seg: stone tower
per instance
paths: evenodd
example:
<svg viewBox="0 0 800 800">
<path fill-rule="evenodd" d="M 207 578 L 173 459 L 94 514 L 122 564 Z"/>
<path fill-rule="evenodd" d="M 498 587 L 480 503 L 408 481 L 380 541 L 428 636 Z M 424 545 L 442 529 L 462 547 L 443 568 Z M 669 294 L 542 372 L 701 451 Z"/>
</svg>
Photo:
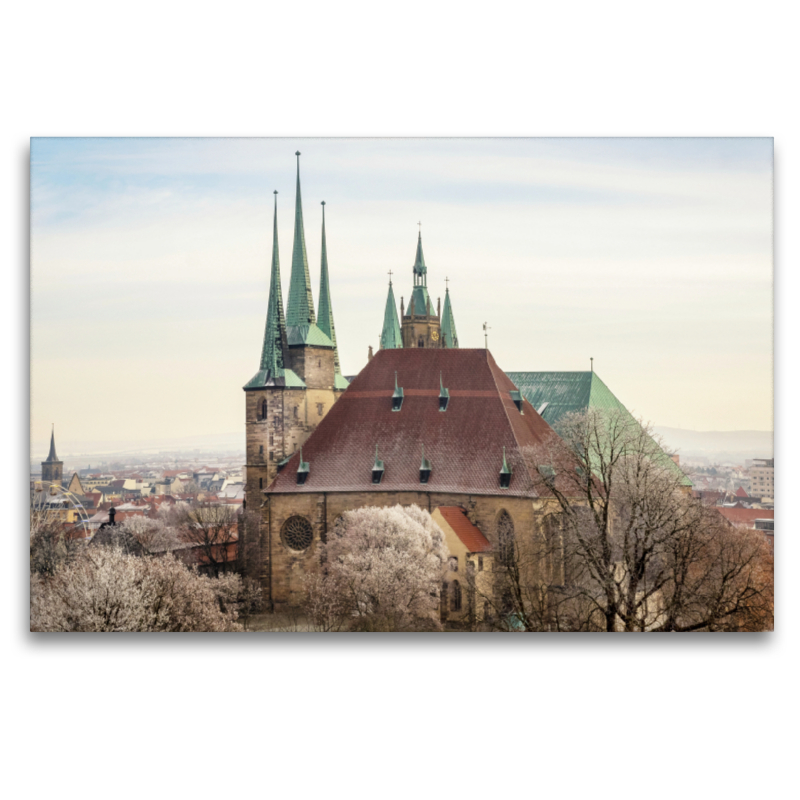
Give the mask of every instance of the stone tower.
<svg viewBox="0 0 800 800">
<path fill-rule="evenodd" d="M 402 340 L 404 348 L 420 347 L 431 348 L 441 347 L 441 328 L 439 315 L 435 313 L 432 304 L 427 288 L 427 270 L 422 249 L 421 236 L 420 231 L 418 239 L 415 263 L 413 267 L 413 288 L 408 307 L 404 313 L 401 305 L 402 327 Z"/>
<path fill-rule="evenodd" d="M 259 370 L 244 387 L 246 406 L 246 464 L 245 509 L 255 511 L 260 507 L 261 493 L 275 477 L 283 462 L 299 449 L 348 384 L 340 371 L 330 295 L 324 221 L 322 231 L 322 266 L 319 325 L 315 317 L 304 234 L 298 151 L 294 238 L 290 286 L 285 318 L 282 298 L 277 227 L 277 191 L 275 197 L 272 258 L 267 316 Z M 254 542 L 248 531 L 249 544 Z"/>
<path fill-rule="evenodd" d="M 63 462 L 59 460 L 56 454 L 54 439 L 54 424 L 51 433 L 50 449 L 47 459 L 41 463 L 42 471 L 42 483 L 48 483 L 62 485 L 63 477 Z"/>
</svg>

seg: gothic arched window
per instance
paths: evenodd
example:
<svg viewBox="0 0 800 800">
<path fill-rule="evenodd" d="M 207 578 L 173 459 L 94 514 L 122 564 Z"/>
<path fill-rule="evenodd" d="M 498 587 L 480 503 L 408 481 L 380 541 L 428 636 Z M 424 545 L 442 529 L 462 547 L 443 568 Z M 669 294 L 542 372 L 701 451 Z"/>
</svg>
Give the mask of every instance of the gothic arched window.
<svg viewBox="0 0 800 800">
<path fill-rule="evenodd" d="M 424 338 L 422 337 L 420 337 L 418 341 L 418 346 L 419 348 L 423 348 L 424 346 Z"/>
<path fill-rule="evenodd" d="M 451 583 L 451 600 L 452 610 L 456 612 L 461 611 L 462 607 L 462 591 L 459 582 L 456 580 Z"/>
<path fill-rule="evenodd" d="M 265 398 L 261 400 L 260 413 L 260 419 L 264 421 L 267 417 L 267 402 Z"/>
<path fill-rule="evenodd" d="M 498 516 L 497 527 L 497 536 L 499 560 L 502 565 L 506 566 L 511 565 L 514 555 L 515 534 L 513 521 L 507 510 L 502 510 Z"/>
</svg>

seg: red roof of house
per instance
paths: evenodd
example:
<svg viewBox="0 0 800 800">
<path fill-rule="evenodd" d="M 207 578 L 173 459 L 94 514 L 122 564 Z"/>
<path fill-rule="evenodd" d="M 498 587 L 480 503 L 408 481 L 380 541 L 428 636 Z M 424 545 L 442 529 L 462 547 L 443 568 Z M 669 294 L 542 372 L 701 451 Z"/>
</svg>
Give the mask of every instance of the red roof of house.
<svg viewBox="0 0 800 800">
<path fill-rule="evenodd" d="M 491 549 L 490 542 L 476 526 L 470 522 L 463 509 L 451 505 L 437 508 L 442 516 L 470 553 L 478 553 L 487 551 Z"/>
<path fill-rule="evenodd" d="M 741 485 L 735 492 L 735 496 L 740 497 L 750 497 Z"/>
<path fill-rule="evenodd" d="M 311 467 L 305 484 L 295 482 L 301 453 L 295 453 L 266 491 L 270 492 L 369 491 L 417 491 L 538 496 L 519 453 L 523 446 L 541 450 L 556 434 L 525 399 L 521 415 L 509 393 L 517 389 L 485 349 L 415 349 L 382 349 L 368 363 L 333 406 L 303 446 L 301 455 Z M 513 473 L 509 489 L 500 487 L 499 480 L 504 448 Z M 376 445 L 385 469 L 381 484 L 371 484 Z M 421 448 L 433 467 L 428 484 L 420 484 Z M 392 411 L 392 397 L 395 387 L 395 373 L 405 396 L 400 411 Z M 446 412 L 439 412 L 440 376 L 450 397 Z"/>
<path fill-rule="evenodd" d="M 717 510 L 730 522 L 734 524 L 753 526 L 756 519 L 774 519 L 774 510 L 745 508 L 737 507 L 717 507 Z"/>
</svg>

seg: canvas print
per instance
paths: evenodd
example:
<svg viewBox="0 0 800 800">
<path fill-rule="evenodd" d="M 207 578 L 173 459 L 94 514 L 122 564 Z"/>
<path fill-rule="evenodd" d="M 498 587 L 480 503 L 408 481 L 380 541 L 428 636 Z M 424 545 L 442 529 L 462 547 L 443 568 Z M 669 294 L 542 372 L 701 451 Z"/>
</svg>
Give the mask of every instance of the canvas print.
<svg viewBox="0 0 800 800">
<path fill-rule="evenodd" d="M 774 560 L 772 138 L 635 139 L 76 139 L 38 138 L 31 140 L 31 339 L 30 626 L 32 631 L 452 632 L 727 632 L 772 630 Z"/>
</svg>

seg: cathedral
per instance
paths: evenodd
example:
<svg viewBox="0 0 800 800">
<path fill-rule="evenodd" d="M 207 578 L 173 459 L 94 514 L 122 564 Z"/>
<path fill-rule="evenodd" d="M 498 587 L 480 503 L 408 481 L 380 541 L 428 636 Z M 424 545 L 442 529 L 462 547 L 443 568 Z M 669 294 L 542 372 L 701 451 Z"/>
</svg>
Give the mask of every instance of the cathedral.
<svg viewBox="0 0 800 800">
<path fill-rule="evenodd" d="M 440 519 L 452 555 L 452 575 L 443 588 L 444 598 L 452 594 L 451 613 L 464 614 L 458 572 L 482 568 L 484 555 L 497 545 L 498 530 L 534 529 L 555 501 L 542 495 L 522 453 L 542 451 L 556 434 L 496 363 L 488 349 L 460 349 L 448 286 L 443 307 L 429 296 L 421 233 L 418 237 L 408 306 L 401 297 L 399 317 L 391 279 L 378 351 L 351 383 L 341 374 L 332 309 L 323 206 L 319 318 L 315 314 L 306 253 L 298 156 L 291 276 L 285 316 L 282 297 L 277 228 L 277 195 L 275 201 L 270 285 L 265 331 L 258 371 L 245 386 L 246 444 L 245 516 L 240 531 L 240 570 L 261 582 L 271 609 L 296 607 L 303 599 L 305 571 L 314 564 L 315 543 L 324 541 L 344 511 L 368 505 L 418 504 Z"/>
</svg>

